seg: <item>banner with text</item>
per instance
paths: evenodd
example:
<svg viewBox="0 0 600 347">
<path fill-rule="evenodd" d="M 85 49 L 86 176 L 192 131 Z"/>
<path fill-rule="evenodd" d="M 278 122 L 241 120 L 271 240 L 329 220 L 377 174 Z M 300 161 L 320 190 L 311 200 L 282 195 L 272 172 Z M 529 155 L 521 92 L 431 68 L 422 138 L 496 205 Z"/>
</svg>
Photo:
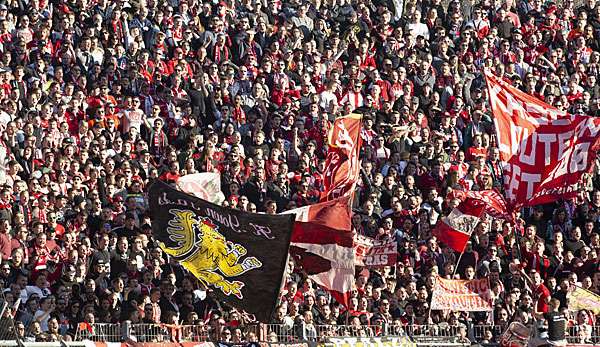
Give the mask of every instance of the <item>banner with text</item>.
<svg viewBox="0 0 600 347">
<path fill-rule="evenodd" d="M 491 297 L 488 279 L 464 280 L 451 280 L 438 277 L 434 286 L 432 297 L 431 306 L 432 310 L 472 311 L 491 311 L 493 308 L 493 301 Z"/>
<path fill-rule="evenodd" d="M 395 265 L 397 260 L 397 243 L 393 240 L 377 240 L 361 235 L 355 235 L 354 241 L 355 255 L 355 264 L 358 266 L 372 267 L 389 266 Z"/>
<path fill-rule="evenodd" d="M 510 207 L 528 206 L 546 203 L 561 198 L 570 198 L 576 195 L 580 187 L 581 176 L 590 169 L 600 144 L 600 118 L 569 114 L 543 102 L 538 99 L 515 88 L 490 73 L 486 72 L 487 85 L 496 128 L 497 140 L 504 171 L 505 195 Z"/>
</svg>

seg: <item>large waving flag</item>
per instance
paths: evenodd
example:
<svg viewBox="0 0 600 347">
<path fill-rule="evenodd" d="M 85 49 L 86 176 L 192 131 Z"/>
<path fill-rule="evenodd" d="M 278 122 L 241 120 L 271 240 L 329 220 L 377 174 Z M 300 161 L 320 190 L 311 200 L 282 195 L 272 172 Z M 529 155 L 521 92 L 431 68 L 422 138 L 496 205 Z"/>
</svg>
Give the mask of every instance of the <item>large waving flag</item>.
<svg viewBox="0 0 600 347">
<path fill-rule="evenodd" d="M 355 278 L 355 253 L 353 237 L 351 230 L 351 210 L 349 201 L 350 195 L 333 200 L 303 207 L 284 212 L 284 214 L 295 214 L 296 220 L 291 241 L 290 253 L 300 268 L 302 268 L 313 281 L 327 289 L 338 302 L 346 306 L 348 305 Z"/>
<path fill-rule="evenodd" d="M 454 250 L 462 253 L 472 233 L 480 221 L 485 208 L 484 206 L 473 199 L 467 199 L 454 208 L 448 216 L 441 219 L 431 233 L 439 240 Z"/>
<path fill-rule="evenodd" d="M 486 78 L 491 107 L 493 112 L 499 150 L 503 166 L 506 199 L 511 207 L 528 206 L 555 201 L 560 198 L 570 198 L 579 193 L 581 176 L 590 170 L 596 152 L 600 146 L 600 118 L 569 114 L 543 102 L 511 86 L 487 71 Z"/>
<path fill-rule="evenodd" d="M 326 159 L 326 164 L 324 176 L 324 190 L 321 196 L 321 201 L 327 201 L 350 194 L 354 189 L 360 176 L 360 162 L 359 157 L 362 140 L 360 135 L 362 116 L 358 114 L 352 114 L 344 117 L 340 117 L 336 119 L 332 128 L 329 133 L 329 150 Z"/>
<path fill-rule="evenodd" d="M 292 215 L 270 215 L 249 213 L 219 206 L 179 191 L 158 180 L 149 187 L 149 198 L 150 210 L 154 213 L 153 233 L 163 251 L 178 260 L 182 265 L 211 290 L 211 295 L 245 311 L 254 315 L 259 321 L 266 322 L 271 318 L 282 282 L 287 263 L 289 245 L 294 219 Z"/>
</svg>

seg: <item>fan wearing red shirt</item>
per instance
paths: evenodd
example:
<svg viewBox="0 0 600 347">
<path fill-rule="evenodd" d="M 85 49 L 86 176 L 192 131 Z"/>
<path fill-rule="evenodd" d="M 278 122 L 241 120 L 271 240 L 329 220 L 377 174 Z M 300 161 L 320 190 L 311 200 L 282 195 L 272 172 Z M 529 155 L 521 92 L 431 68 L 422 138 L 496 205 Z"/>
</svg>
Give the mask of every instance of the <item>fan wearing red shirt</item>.
<svg viewBox="0 0 600 347">
<path fill-rule="evenodd" d="M 576 22 L 576 26 L 569 32 L 567 36 L 567 40 L 568 42 L 572 42 L 576 40 L 578 38 L 584 35 L 585 31 L 585 27 L 588 21 L 584 20 L 577 20 Z"/>
<path fill-rule="evenodd" d="M 159 178 L 165 182 L 170 183 L 175 183 L 178 179 L 180 177 L 179 168 L 179 164 L 177 161 L 173 161 L 169 166 L 170 170 L 162 174 Z"/>
<path fill-rule="evenodd" d="M 481 136 L 480 134 L 476 134 L 473 138 L 473 145 L 467 149 L 466 157 L 467 161 L 472 161 L 481 156 L 485 158 L 487 157 L 487 148 L 481 146 Z"/>
<path fill-rule="evenodd" d="M 389 81 L 385 80 L 382 79 L 378 70 L 374 68 L 371 72 L 371 76 L 372 84 L 375 85 L 379 86 L 380 90 L 380 95 L 383 101 L 387 101 L 390 100 L 390 95 L 391 85 Z"/>
<path fill-rule="evenodd" d="M 361 43 L 359 47 L 357 56 L 360 63 L 359 66 L 361 71 L 375 69 L 376 67 L 376 63 L 374 57 L 369 51 L 369 47 L 367 43 Z"/>
<path fill-rule="evenodd" d="M 532 281 L 534 289 L 533 295 L 536 300 L 536 312 L 543 313 L 547 313 L 549 310 L 549 304 L 551 297 L 549 289 L 544 285 L 543 280 L 539 272 L 532 270 L 530 272 L 530 277 Z"/>
</svg>

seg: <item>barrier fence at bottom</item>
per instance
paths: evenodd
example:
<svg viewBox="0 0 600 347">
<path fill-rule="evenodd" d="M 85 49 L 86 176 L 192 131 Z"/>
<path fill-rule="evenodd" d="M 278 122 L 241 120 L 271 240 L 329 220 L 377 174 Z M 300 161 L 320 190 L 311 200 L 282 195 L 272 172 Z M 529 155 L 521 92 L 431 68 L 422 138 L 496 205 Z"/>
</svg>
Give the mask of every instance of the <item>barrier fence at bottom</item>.
<svg viewBox="0 0 600 347">
<path fill-rule="evenodd" d="M 496 325 L 476 325 L 469 327 L 462 325 L 449 325 L 444 323 L 431 325 L 373 325 L 369 326 L 359 325 L 324 325 L 302 324 L 256 324 L 233 326 L 213 324 L 197 325 L 136 324 L 126 322 L 119 324 L 80 324 L 75 335 L 74 341 L 116 342 L 131 341 L 140 343 L 163 342 L 197 342 L 252 343 L 262 342 L 277 343 L 329 342 L 333 338 L 357 338 L 406 337 L 416 343 L 445 343 L 468 344 L 475 342 L 482 344 L 496 344 L 506 327 Z M 571 344 L 600 344 L 600 326 L 580 325 L 568 327 L 566 340 Z"/>
</svg>

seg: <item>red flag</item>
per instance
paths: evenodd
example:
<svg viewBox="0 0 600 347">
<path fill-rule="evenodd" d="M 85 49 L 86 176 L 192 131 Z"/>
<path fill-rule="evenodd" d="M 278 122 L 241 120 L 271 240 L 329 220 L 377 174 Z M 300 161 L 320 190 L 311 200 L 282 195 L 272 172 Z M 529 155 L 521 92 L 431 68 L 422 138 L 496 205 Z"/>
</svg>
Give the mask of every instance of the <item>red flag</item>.
<svg viewBox="0 0 600 347">
<path fill-rule="evenodd" d="M 349 233 L 351 229 L 351 215 L 350 196 L 348 195 L 333 200 L 305 206 L 283 212 L 282 214 L 296 214 L 296 224 L 299 222 L 311 223 L 325 226 L 332 229 L 341 230 Z"/>
<path fill-rule="evenodd" d="M 352 114 L 348 116 L 342 117 L 336 119 L 332 128 L 329 133 L 329 148 L 326 160 L 326 164 L 324 176 L 324 191 L 321 196 L 321 201 L 326 201 L 334 199 L 338 197 L 350 194 L 354 189 L 360 174 L 360 166 L 359 155 L 362 141 L 360 136 L 361 128 L 361 115 L 357 114 Z"/>
<path fill-rule="evenodd" d="M 298 264 L 309 276 L 314 282 L 326 288 L 339 303 L 348 306 L 351 292 L 354 286 L 354 265 L 355 253 L 353 245 L 353 236 L 350 231 L 351 223 L 351 209 L 348 195 L 334 200 L 307 206 L 284 212 L 296 214 L 296 221 L 291 239 L 290 252 Z"/>
<path fill-rule="evenodd" d="M 467 199 L 456 208 L 453 209 L 449 216 L 445 217 L 440 221 L 432 232 L 439 240 L 458 252 L 463 252 L 468 241 L 473 231 L 477 225 L 484 210 L 484 206 L 473 199 Z"/>
<path fill-rule="evenodd" d="M 482 204 L 486 213 L 495 218 L 502 218 L 508 220 L 512 220 L 512 217 L 508 211 L 506 202 L 503 196 L 498 192 L 494 190 L 472 191 L 464 191 L 455 189 L 449 194 L 449 198 L 458 199 L 462 202 L 468 199 L 472 199 L 471 204 Z"/>
<path fill-rule="evenodd" d="M 539 100 L 509 85 L 489 72 L 485 74 L 496 128 L 497 140 L 504 171 L 505 195 L 511 208 L 547 203 L 562 198 L 568 199 L 579 193 L 581 176 L 590 170 L 595 157 L 595 153 L 600 146 L 600 118 L 596 118 L 579 115 L 571 115 Z"/>
</svg>

